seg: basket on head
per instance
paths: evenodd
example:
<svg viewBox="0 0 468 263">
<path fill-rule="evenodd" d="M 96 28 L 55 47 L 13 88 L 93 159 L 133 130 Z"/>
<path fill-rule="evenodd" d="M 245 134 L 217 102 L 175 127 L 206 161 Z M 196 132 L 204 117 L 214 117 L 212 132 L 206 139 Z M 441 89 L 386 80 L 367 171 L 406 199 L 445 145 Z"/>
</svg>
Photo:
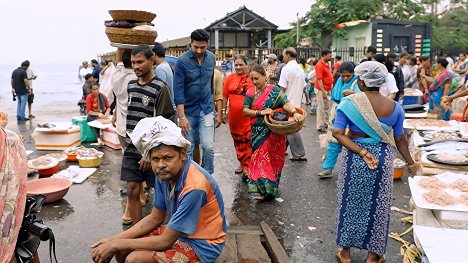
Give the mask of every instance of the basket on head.
<svg viewBox="0 0 468 263">
<path fill-rule="evenodd" d="M 113 19 L 114 20 L 127 20 L 139 22 L 145 22 L 150 23 L 155 19 L 156 15 L 156 14 L 149 12 L 145 11 L 133 10 L 108 10 L 109 13 Z"/>
<path fill-rule="evenodd" d="M 302 121 L 294 121 L 296 120 L 288 121 L 281 121 L 273 120 L 272 117 L 273 114 L 264 116 L 264 120 L 269 129 L 274 133 L 281 135 L 286 135 L 293 134 L 299 131 L 303 126 L 307 112 L 301 108 L 297 107 L 296 109 L 300 114 L 304 115 L 304 117 Z M 283 108 L 280 108 L 275 110 L 274 109 L 273 113 L 278 112 L 285 112 Z M 291 115 L 288 116 L 292 117 Z"/>
<path fill-rule="evenodd" d="M 129 44 L 139 45 L 140 44 L 145 44 L 149 45 L 153 44 L 157 36 L 157 31 L 152 31 L 138 30 L 122 28 L 111 27 L 107 27 L 105 32 L 109 40 L 114 43 Z"/>
</svg>

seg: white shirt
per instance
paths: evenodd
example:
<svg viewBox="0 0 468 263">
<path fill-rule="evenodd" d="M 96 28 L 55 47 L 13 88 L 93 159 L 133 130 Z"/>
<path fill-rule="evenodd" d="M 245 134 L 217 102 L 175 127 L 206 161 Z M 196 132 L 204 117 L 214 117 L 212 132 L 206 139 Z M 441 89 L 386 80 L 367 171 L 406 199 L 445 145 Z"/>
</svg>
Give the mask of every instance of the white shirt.
<svg viewBox="0 0 468 263">
<path fill-rule="evenodd" d="M 103 73 L 101 69 L 100 76 L 100 92 L 104 94 L 107 97 L 110 104 L 113 102 L 114 98 L 112 92 L 112 77 L 115 70 L 115 65 L 111 62 L 109 62 L 109 66 L 107 68 Z"/>
<path fill-rule="evenodd" d="M 293 59 L 286 64 L 282 69 L 280 79 L 278 85 L 285 88 L 285 92 L 288 99 L 295 107 L 301 107 L 302 96 L 303 94 L 303 90 L 306 85 L 305 80 L 305 74 L 303 69 L 299 66 L 297 62 Z"/>
<path fill-rule="evenodd" d="M 85 75 L 89 73 L 90 74 L 94 71 L 89 67 L 87 68 L 81 68 L 79 72 L 82 77 L 84 78 Z"/>
<path fill-rule="evenodd" d="M 447 70 L 451 71 L 454 64 L 454 62 L 452 58 L 450 57 L 446 57 L 445 59 L 447 60 L 448 64 L 446 68 Z"/>
<path fill-rule="evenodd" d="M 129 69 L 125 68 L 122 62 L 118 62 L 114 72 L 112 76 L 112 90 L 115 94 L 116 106 L 114 114 L 116 114 L 116 129 L 117 133 L 121 136 L 126 137 L 126 121 L 128 106 L 128 84 L 130 80 L 137 79 L 133 69 Z"/>
<path fill-rule="evenodd" d="M 27 71 L 26 69 L 28 81 L 29 83 L 29 87 L 32 88 L 32 79 L 30 79 L 34 77 L 34 74 L 31 68 L 28 67 Z"/>
<path fill-rule="evenodd" d="M 396 93 L 399 91 L 397 85 L 396 86 L 396 81 L 392 73 L 387 73 L 386 83 L 385 83 L 380 87 L 379 91 L 381 95 L 386 96 L 390 95 L 391 94 Z"/>
<path fill-rule="evenodd" d="M 401 68 L 404 78 L 405 87 L 406 87 L 410 80 L 411 76 L 411 69 L 408 65 L 404 64 L 404 65 L 399 67 Z"/>
</svg>

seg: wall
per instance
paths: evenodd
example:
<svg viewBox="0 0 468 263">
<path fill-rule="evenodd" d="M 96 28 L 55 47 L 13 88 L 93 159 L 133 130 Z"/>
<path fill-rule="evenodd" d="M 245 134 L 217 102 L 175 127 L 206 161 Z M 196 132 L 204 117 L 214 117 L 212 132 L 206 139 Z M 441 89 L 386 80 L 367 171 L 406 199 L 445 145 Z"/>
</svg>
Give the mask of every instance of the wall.
<svg viewBox="0 0 468 263">
<path fill-rule="evenodd" d="M 367 46 L 371 45 L 372 40 L 371 29 L 371 23 L 364 23 L 358 25 L 345 28 L 344 29 L 346 33 L 345 37 L 338 37 L 334 36 L 332 43 L 333 48 L 341 49 L 346 48 L 352 47 L 357 48 L 367 47 Z"/>
</svg>

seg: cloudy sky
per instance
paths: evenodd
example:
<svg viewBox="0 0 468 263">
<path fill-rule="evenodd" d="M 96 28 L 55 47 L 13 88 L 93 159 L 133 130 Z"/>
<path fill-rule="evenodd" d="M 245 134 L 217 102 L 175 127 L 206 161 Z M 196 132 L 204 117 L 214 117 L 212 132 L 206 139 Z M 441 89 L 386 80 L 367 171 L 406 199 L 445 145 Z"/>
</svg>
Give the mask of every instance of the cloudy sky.
<svg viewBox="0 0 468 263">
<path fill-rule="evenodd" d="M 309 10 L 312 0 L 290 0 L 286 2 L 278 0 L 243 0 L 239 1 L 205 0 L 170 0 L 164 1 L 136 0 L 80 0 L 76 1 L 60 0 L 0 0 L 0 33 L 1 37 L 0 46 L 0 64 L 18 64 L 25 59 L 29 59 L 32 63 L 50 64 L 59 64 L 78 63 L 83 60 L 89 60 L 96 57 L 96 54 L 113 51 L 104 32 L 105 28 L 102 22 L 112 19 L 107 11 L 114 9 L 134 9 L 154 12 L 158 15 L 153 22 L 158 32 L 158 41 L 162 41 L 187 36 L 196 28 L 204 28 L 212 22 L 225 16 L 227 12 L 234 11 L 243 5 L 277 25 L 282 29 L 288 28 L 291 21 L 295 21 L 297 12 L 301 17 Z"/>
</svg>

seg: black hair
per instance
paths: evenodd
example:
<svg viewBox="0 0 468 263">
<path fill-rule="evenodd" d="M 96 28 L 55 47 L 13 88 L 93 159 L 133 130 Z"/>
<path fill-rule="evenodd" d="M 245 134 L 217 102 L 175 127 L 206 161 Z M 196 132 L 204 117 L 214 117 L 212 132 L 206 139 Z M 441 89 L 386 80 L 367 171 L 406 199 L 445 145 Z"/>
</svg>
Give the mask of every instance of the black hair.
<svg viewBox="0 0 468 263">
<path fill-rule="evenodd" d="M 160 150 L 166 147 L 172 147 L 174 149 L 180 154 L 183 148 L 176 146 L 172 145 L 160 144 L 150 150 L 150 154 L 152 150 Z"/>
<path fill-rule="evenodd" d="M 94 76 L 90 73 L 89 73 L 84 76 L 85 80 L 87 80 L 92 77 Z"/>
<path fill-rule="evenodd" d="M 226 53 L 225 56 L 225 58 L 230 58 L 233 56 L 229 53 Z"/>
<path fill-rule="evenodd" d="M 354 70 L 355 66 L 353 62 L 347 61 L 345 62 L 343 62 L 340 66 L 338 72 L 346 71 L 352 73 L 354 73 Z"/>
<path fill-rule="evenodd" d="M 466 56 L 466 52 L 461 52 L 460 51 L 459 56 L 462 55 Z"/>
<path fill-rule="evenodd" d="M 235 55 L 235 60 L 239 59 L 243 60 L 243 62 L 247 65 L 248 64 L 247 59 L 245 56 L 241 55 L 237 55 L 236 57 Z"/>
<path fill-rule="evenodd" d="M 391 52 L 387 54 L 387 58 L 397 58 L 396 54 L 392 52 Z"/>
<path fill-rule="evenodd" d="M 328 49 L 325 49 L 321 51 L 321 55 L 322 57 L 332 53 L 332 51 Z"/>
<path fill-rule="evenodd" d="M 209 34 L 206 30 L 202 29 L 196 29 L 196 30 L 192 32 L 190 38 L 191 38 L 191 42 L 195 41 L 208 42 L 209 40 Z"/>
<path fill-rule="evenodd" d="M 448 62 L 445 58 L 441 57 L 443 58 L 438 58 L 437 60 L 437 64 L 441 64 L 445 69 L 448 65 Z"/>
<path fill-rule="evenodd" d="M 376 48 L 373 46 L 369 46 L 368 48 L 367 46 L 367 50 L 366 53 L 370 53 L 369 52 L 373 54 L 376 54 L 377 52 Z"/>
<path fill-rule="evenodd" d="M 91 85 L 91 87 L 96 86 L 99 88 L 100 88 L 100 84 L 97 82 L 93 82 Z"/>
<path fill-rule="evenodd" d="M 122 54 L 122 61 L 123 63 L 125 68 L 132 68 L 131 59 L 131 50 L 124 50 L 124 52 Z"/>
<path fill-rule="evenodd" d="M 91 63 L 98 64 L 98 61 L 96 59 L 92 59 L 91 62 Z"/>
<path fill-rule="evenodd" d="M 131 52 L 131 55 L 134 56 L 139 54 L 143 54 L 147 59 L 150 59 L 154 54 L 153 52 L 148 45 L 138 45 L 138 46 L 134 48 Z"/>
<path fill-rule="evenodd" d="M 317 66 L 316 65 L 319 61 L 320 60 L 314 59 L 313 62 L 313 66 Z"/>
<path fill-rule="evenodd" d="M 153 45 L 155 46 L 152 49 L 152 50 L 157 57 L 164 58 L 165 56 L 166 49 L 164 47 L 161 43 L 157 42 L 156 41 Z"/>
<path fill-rule="evenodd" d="M 382 54 L 376 54 L 374 57 L 375 60 L 380 63 L 385 63 L 387 61 L 386 57 Z"/>
<path fill-rule="evenodd" d="M 305 66 L 307 63 L 306 64 L 306 59 L 303 57 L 302 56 L 299 60 L 301 65 L 302 64 L 305 68 Z"/>
<path fill-rule="evenodd" d="M 281 54 L 277 56 L 278 60 L 278 61 L 283 62 L 284 57 L 283 56 L 282 54 Z"/>
<path fill-rule="evenodd" d="M 252 71 L 254 71 L 264 76 L 266 76 L 266 72 L 263 66 L 259 65 L 254 65 L 251 70 Z"/>
<path fill-rule="evenodd" d="M 408 54 L 413 56 L 415 53 L 413 50 L 407 50 L 407 52 Z"/>
<path fill-rule="evenodd" d="M 419 57 L 419 61 L 422 61 L 420 62 L 425 61 L 431 59 L 428 57 L 430 56 L 421 56 Z"/>
<path fill-rule="evenodd" d="M 30 66 L 30 62 L 27 60 L 26 60 L 21 63 L 21 67 L 29 67 Z"/>
<path fill-rule="evenodd" d="M 296 58 L 297 56 L 297 52 L 295 50 L 287 49 L 285 50 L 285 54 L 289 55 L 291 58 Z"/>
<path fill-rule="evenodd" d="M 336 60 L 341 60 L 342 58 L 342 57 L 337 55 L 336 58 Z"/>
<path fill-rule="evenodd" d="M 410 58 L 411 64 L 416 65 L 417 63 L 417 59 L 414 57 L 412 57 Z"/>
</svg>

